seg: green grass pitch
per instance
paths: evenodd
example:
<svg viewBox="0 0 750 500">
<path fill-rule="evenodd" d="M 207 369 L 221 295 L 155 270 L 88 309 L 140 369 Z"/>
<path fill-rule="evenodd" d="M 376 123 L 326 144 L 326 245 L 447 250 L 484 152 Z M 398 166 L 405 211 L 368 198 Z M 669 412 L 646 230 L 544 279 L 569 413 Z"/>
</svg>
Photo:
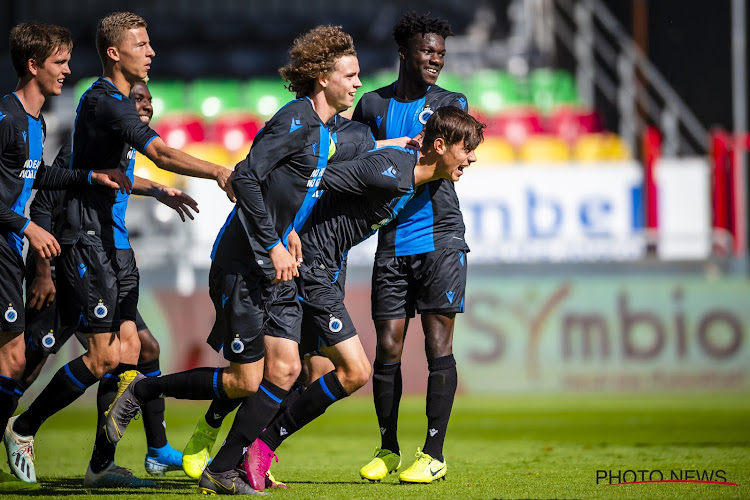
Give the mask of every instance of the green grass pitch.
<svg viewBox="0 0 750 500">
<path fill-rule="evenodd" d="M 271 468 L 275 476 L 293 488 L 271 492 L 270 497 L 290 499 L 307 498 L 356 499 L 566 498 L 737 498 L 750 497 L 750 398 L 744 394 L 660 395 L 546 395 L 459 397 L 456 401 L 445 448 L 448 468 L 447 480 L 428 485 L 400 485 L 394 474 L 379 484 L 362 482 L 357 473 L 379 442 L 370 397 L 352 397 L 333 406 L 325 415 L 286 441 L 278 451 L 280 462 Z M 171 499 L 200 498 L 196 483 L 177 471 L 157 480 L 159 487 L 142 490 L 83 490 L 82 479 L 90 455 L 94 431 L 93 403 L 89 400 L 63 411 L 46 422 L 36 438 L 36 470 L 44 489 L 29 496 L 38 498 L 95 499 Z M 725 480 L 740 486 L 695 483 L 660 483 L 609 485 L 609 478 L 597 481 L 597 471 L 647 471 L 645 479 L 657 469 L 669 479 L 671 471 L 724 472 Z M 405 468 L 413 461 L 415 449 L 423 444 L 426 421 L 423 397 L 408 397 L 402 402 L 399 434 Z M 167 401 L 168 438 L 176 448 L 183 447 L 207 404 Z M 145 438 L 140 420 L 133 422 L 117 449 L 117 463 L 144 477 Z M 230 426 L 226 421 L 220 442 Z"/>
</svg>

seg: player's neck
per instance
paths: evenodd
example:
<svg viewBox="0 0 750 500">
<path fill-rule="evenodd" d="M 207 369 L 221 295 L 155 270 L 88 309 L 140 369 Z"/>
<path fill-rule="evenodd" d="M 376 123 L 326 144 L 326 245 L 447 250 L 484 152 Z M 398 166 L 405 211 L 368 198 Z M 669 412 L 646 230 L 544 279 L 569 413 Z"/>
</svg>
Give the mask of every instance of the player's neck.
<svg viewBox="0 0 750 500">
<path fill-rule="evenodd" d="M 109 80 L 124 96 L 129 96 L 132 84 L 125 76 L 121 71 L 118 71 L 114 68 L 110 68 L 104 71 L 103 77 Z"/>
<path fill-rule="evenodd" d="M 394 93 L 397 98 L 405 100 L 414 100 L 422 98 L 426 93 L 429 87 L 423 80 L 408 78 L 401 69 L 395 86 Z"/>
<path fill-rule="evenodd" d="M 438 154 L 433 150 L 431 150 L 421 156 L 414 169 L 414 180 L 415 186 L 417 186 L 440 178 L 437 171 Z"/>
<path fill-rule="evenodd" d="M 314 110 L 320 119 L 322 123 L 327 124 L 330 119 L 337 113 L 336 109 L 329 104 L 328 103 L 322 90 L 315 93 L 309 97 Z"/>
<path fill-rule="evenodd" d="M 41 112 L 42 107 L 46 99 L 42 93 L 34 79 L 27 79 L 25 80 L 19 80 L 15 93 L 27 114 L 32 116 L 38 118 Z"/>
</svg>

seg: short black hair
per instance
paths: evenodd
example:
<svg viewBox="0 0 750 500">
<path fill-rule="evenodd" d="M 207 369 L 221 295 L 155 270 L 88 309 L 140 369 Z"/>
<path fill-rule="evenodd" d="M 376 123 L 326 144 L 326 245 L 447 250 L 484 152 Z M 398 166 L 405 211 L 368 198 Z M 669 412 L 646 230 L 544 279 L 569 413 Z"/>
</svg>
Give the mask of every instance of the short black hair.
<svg viewBox="0 0 750 500">
<path fill-rule="evenodd" d="M 448 22 L 444 20 L 434 17 L 429 17 L 429 14 L 418 15 L 414 10 L 403 14 L 393 29 L 393 37 L 399 47 L 404 47 L 408 45 L 410 39 L 416 35 L 434 33 L 439 35 L 444 38 L 454 35 Z"/>
</svg>

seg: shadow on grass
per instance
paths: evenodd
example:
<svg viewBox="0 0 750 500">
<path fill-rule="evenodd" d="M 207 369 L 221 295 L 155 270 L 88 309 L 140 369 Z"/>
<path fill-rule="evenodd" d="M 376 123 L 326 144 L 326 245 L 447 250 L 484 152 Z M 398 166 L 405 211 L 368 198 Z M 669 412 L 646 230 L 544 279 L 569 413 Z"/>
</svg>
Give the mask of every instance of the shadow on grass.
<svg viewBox="0 0 750 500">
<path fill-rule="evenodd" d="M 62 497 L 82 494 L 86 493 L 111 496 L 141 494 L 174 492 L 175 493 L 199 493 L 197 486 L 197 481 L 189 478 L 182 478 L 176 479 L 164 478 L 156 479 L 156 487 L 126 488 L 84 488 L 82 478 L 76 477 L 74 478 L 53 478 L 40 481 L 41 489 L 36 491 L 24 492 L 24 496 L 49 496 Z"/>
</svg>

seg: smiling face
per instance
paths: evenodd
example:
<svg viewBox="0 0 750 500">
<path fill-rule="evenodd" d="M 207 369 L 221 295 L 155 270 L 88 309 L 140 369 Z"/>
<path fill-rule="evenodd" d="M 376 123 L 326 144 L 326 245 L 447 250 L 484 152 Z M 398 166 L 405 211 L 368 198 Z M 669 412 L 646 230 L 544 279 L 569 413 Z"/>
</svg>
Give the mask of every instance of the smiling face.
<svg viewBox="0 0 750 500">
<path fill-rule="evenodd" d="M 321 80 L 321 84 L 324 84 L 324 93 L 327 103 L 338 112 L 344 111 L 353 105 L 357 89 L 362 86 L 359 76 L 359 66 L 357 57 L 352 55 L 346 55 L 337 60 L 333 71 L 327 76 Z"/>
<path fill-rule="evenodd" d="M 125 36 L 118 47 L 110 47 L 109 50 L 115 50 L 118 57 L 121 71 L 128 81 L 133 82 L 147 78 L 150 67 L 152 57 L 154 57 L 155 53 L 150 44 L 150 40 L 146 29 L 141 27 L 128 30 Z"/>
<path fill-rule="evenodd" d="M 63 48 L 57 50 L 50 56 L 45 59 L 41 65 L 35 61 L 31 60 L 29 64 L 29 70 L 37 82 L 41 93 L 46 97 L 60 95 L 62 90 L 64 80 L 71 72 L 69 66 L 71 54 L 67 48 Z"/>
<path fill-rule="evenodd" d="M 445 39 L 440 35 L 432 33 L 414 35 L 410 40 L 408 46 L 399 48 L 399 53 L 403 60 L 402 66 L 407 79 L 421 81 L 427 85 L 434 85 L 444 65 L 445 51 Z"/>
<path fill-rule="evenodd" d="M 149 124 L 153 115 L 152 96 L 146 84 L 142 82 L 136 82 L 131 88 L 130 98 L 135 102 L 136 109 L 142 122 Z"/>
</svg>

